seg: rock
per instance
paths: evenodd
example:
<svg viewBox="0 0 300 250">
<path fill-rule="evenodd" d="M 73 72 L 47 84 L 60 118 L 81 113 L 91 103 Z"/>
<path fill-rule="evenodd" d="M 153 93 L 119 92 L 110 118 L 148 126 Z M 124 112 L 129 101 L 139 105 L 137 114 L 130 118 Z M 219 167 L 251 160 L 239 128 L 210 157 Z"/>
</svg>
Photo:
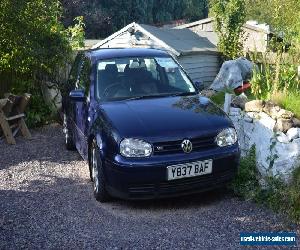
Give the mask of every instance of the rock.
<svg viewBox="0 0 300 250">
<path fill-rule="evenodd" d="M 240 108 L 244 110 L 245 109 L 245 105 L 248 101 L 248 99 L 246 95 L 242 94 L 240 95 L 235 97 L 232 101 L 232 105 L 235 107 L 236 107 Z"/>
<path fill-rule="evenodd" d="M 300 120 L 296 118 L 294 118 L 292 119 L 293 125 L 293 127 L 295 127 L 299 128 L 300 126 Z"/>
<path fill-rule="evenodd" d="M 276 121 L 270 117 L 270 116 L 263 112 L 262 112 L 260 113 L 259 114 L 260 118 L 259 119 L 259 123 L 263 125 L 263 126 L 267 128 L 271 131 L 273 131 L 276 123 Z"/>
<path fill-rule="evenodd" d="M 271 101 L 267 101 L 269 102 L 266 102 L 265 107 L 264 105 L 263 111 L 269 115 L 274 119 L 276 119 L 279 117 L 277 116 L 278 112 L 282 109 L 281 108 L 272 102 Z"/>
<path fill-rule="evenodd" d="M 259 119 L 259 114 L 256 112 L 247 112 L 246 115 L 251 118 L 254 119 Z"/>
<path fill-rule="evenodd" d="M 292 128 L 288 130 L 287 133 L 288 134 L 286 134 L 290 141 L 295 139 L 299 138 L 300 132 L 300 128 Z"/>
<path fill-rule="evenodd" d="M 277 118 L 288 119 L 292 119 L 294 117 L 294 113 L 293 112 L 282 109 L 280 109 L 280 110 L 277 114 Z"/>
<path fill-rule="evenodd" d="M 274 131 L 276 131 L 277 133 L 277 131 L 286 133 L 289 129 L 293 127 L 293 123 L 291 119 L 285 119 L 279 118 L 277 121 L 277 122 L 275 126 Z"/>
<path fill-rule="evenodd" d="M 259 112 L 263 111 L 264 103 L 263 101 L 259 100 L 252 100 L 254 101 L 247 102 L 245 105 L 245 111 L 248 112 Z"/>
<path fill-rule="evenodd" d="M 250 123 L 254 122 L 253 121 L 253 118 L 252 117 L 248 115 L 248 114 L 247 112 L 244 116 L 244 121 Z"/>
<path fill-rule="evenodd" d="M 270 115 L 271 115 L 271 111 L 274 109 L 278 109 L 279 112 L 280 108 L 280 107 L 276 105 L 276 104 L 271 101 L 267 101 L 264 106 L 263 111 Z"/>
<path fill-rule="evenodd" d="M 201 91 L 201 95 L 202 95 L 209 98 L 213 96 L 217 93 L 216 91 L 209 89 L 205 89 L 207 90 L 203 90 Z"/>
<path fill-rule="evenodd" d="M 287 135 L 286 136 L 283 132 L 279 132 L 275 135 L 277 136 L 277 140 L 281 143 L 289 143 L 290 141 Z"/>
<path fill-rule="evenodd" d="M 229 114 L 231 115 L 229 116 L 239 116 L 241 114 L 241 110 L 242 109 L 238 108 L 231 107 L 230 110 Z"/>
</svg>

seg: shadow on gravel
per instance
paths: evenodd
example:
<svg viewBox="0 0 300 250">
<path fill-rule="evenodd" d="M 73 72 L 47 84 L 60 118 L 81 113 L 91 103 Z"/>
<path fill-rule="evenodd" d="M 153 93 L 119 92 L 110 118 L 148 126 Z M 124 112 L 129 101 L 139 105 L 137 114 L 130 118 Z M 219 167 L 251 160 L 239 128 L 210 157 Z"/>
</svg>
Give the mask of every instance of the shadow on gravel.
<svg viewBox="0 0 300 250">
<path fill-rule="evenodd" d="M 171 198 L 159 199 L 155 200 L 133 201 L 118 200 L 114 200 L 115 203 L 118 203 L 123 206 L 129 208 L 134 209 L 149 210 L 147 209 L 156 210 L 161 210 L 173 208 L 174 209 L 187 208 L 187 207 L 191 208 L 205 206 L 209 206 L 216 203 L 220 202 L 223 200 L 228 199 L 228 197 L 234 197 L 230 190 L 224 188 L 222 189 L 218 189 L 197 194 L 182 196 Z"/>
<path fill-rule="evenodd" d="M 9 168 L 9 167 L 18 165 L 19 164 L 25 164 L 28 162 L 50 162 L 59 164 L 70 163 L 76 161 L 81 160 L 80 155 L 75 151 L 66 151 L 64 144 L 64 137 L 62 131 L 62 127 L 58 124 L 52 124 L 45 127 L 32 131 L 32 140 L 26 140 L 20 136 L 16 138 L 17 144 L 15 145 L 8 145 L 4 140 L 0 140 L 0 170 Z"/>
</svg>

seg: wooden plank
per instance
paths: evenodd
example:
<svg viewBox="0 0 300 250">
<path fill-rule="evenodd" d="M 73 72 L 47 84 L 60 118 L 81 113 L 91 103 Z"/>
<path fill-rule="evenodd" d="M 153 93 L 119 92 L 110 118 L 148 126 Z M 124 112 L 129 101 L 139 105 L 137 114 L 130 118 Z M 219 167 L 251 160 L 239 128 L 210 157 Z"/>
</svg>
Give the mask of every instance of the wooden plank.
<svg viewBox="0 0 300 250">
<path fill-rule="evenodd" d="M 10 121 L 15 120 L 26 116 L 23 114 L 19 114 L 11 117 L 6 118 L 6 121 Z"/>
<path fill-rule="evenodd" d="M 194 73 L 195 74 L 199 73 L 199 74 L 203 73 L 206 74 L 210 73 L 208 74 L 217 74 L 218 72 L 219 71 L 212 67 L 206 67 L 202 68 L 200 67 L 198 68 L 192 68 L 194 69 L 189 68 L 185 68 L 185 70 L 189 72 L 190 74 Z"/>
<path fill-rule="evenodd" d="M 2 110 L 0 110 L 0 124 L 3 132 L 6 138 L 8 144 L 14 144 L 12 145 L 16 144 L 15 138 L 14 138 L 10 127 L 8 121 L 7 123 L 6 118 Z"/>
<path fill-rule="evenodd" d="M 190 55 L 186 56 L 183 56 L 178 58 L 179 62 L 186 63 L 186 64 L 190 64 L 202 62 L 206 63 L 211 62 L 218 64 L 219 64 L 219 57 L 216 55 Z"/>
<path fill-rule="evenodd" d="M 22 134 L 24 138 L 29 139 L 31 139 L 31 134 L 23 118 L 21 118 L 19 122 L 20 127 L 19 125 Z"/>
<path fill-rule="evenodd" d="M 1 109 L 5 106 L 8 101 L 8 99 L 6 98 L 4 99 L 0 99 L 0 109 Z"/>
<path fill-rule="evenodd" d="M 193 78 L 197 78 L 197 77 L 201 78 L 208 77 L 214 79 L 217 75 L 216 71 L 215 73 L 213 72 L 207 72 L 203 71 L 198 73 L 194 73 L 190 72 L 187 70 L 189 76 Z"/>
<path fill-rule="evenodd" d="M 208 62 L 192 63 L 182 63 L 178 62 L 180 63 L 182 67 L 192 69 L 196 69 L 200 67 L 205 69 L 206 68 L 214 68 L 215 70 L 219 70 L 220 68 L 219 64 L 218 64 L 214 62 Z"/>
</svg>

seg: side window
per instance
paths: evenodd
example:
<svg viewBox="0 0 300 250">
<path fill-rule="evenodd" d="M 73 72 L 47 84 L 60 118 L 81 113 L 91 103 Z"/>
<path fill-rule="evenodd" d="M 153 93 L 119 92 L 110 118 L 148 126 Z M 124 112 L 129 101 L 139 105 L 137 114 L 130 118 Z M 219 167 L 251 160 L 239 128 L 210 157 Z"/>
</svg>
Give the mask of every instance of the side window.
<svg viewBox="0 0 300 250">
<path fill-rule="evenodd" d="M 78 79 L 76 83 L 76 88 L 83 89 L 85 90 L 85 93 L 87 97 L 89 94 L 90 83 L 91 67 L 91 63 L 89 59 L 85 57 L 84 57 L 81 64 L 80 65 L 80 71 L 79 69 L 80 74 Z"/>
</svg>

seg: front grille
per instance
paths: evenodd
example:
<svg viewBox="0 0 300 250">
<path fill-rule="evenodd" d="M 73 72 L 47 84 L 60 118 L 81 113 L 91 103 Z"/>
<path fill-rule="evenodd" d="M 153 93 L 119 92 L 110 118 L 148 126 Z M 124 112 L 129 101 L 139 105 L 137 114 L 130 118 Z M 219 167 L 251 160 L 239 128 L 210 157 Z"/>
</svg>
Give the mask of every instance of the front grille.
<svg viewBox="0 0 300 250">
<path fill-rule="evenodd" d="M 232 179 L 235 172 L 232 170 L 228 170 L 223 172 L 200 176 L 170 181 L 165 181 L 157 183 L 153 183 L 141 184 L 130 185 L 128 189 L 130 197 L 135 198 L 141 197 L 146 198 L 150 198 L 184 193 L 204 190 L 209 188 L 226 182 Z"/>
<path fill-rule="evenodd" d="M 154 154 L 156 155 L 160 155 L 176 153 L 182 153 L 183 151 L 181 147 L 182 141 L 184 140 L 179 140 L 175 141 L 163 142 L 154 143 Z M 210 149 L 216 147 L 215 140 L 215 136 L 211 136 L 209 137 L 202 137 L 198 138 L 190 139 L 193 145 L 193 151 L 198 151 Z"/>
</svg>

